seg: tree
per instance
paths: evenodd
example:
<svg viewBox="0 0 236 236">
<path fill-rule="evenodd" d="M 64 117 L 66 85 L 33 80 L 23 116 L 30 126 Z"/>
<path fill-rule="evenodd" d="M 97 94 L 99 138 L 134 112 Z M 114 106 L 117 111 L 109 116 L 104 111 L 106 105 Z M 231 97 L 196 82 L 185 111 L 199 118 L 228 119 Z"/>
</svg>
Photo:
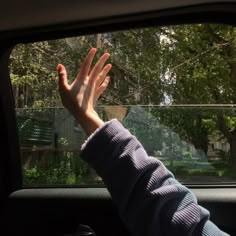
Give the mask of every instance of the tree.
<svg viewBox="0 0 236 236">
<path fill-rule="evenodd" d="M 236 57 L 235 50 L 236 46 L 235 41 L 236 31 L 234 27 L 222 25 L 217 25 L 199 24 L 201 25 L 168 28 L 167 35 L 169 35 L 168 40 L 171 47 L 165 46 L 165 55 L 169 58 L 166 61 L 165 67 L 173 81 L 172 85 L 166 84 L 166 92 L 171 98 L 173 104 L 179 104 L 183 103 L 192 104 L 235 104 L 236 82 L 236 66 L 235 62 Z M 229 125 L 228 118 L 233 119 L 236 113 L 232 111 L 229 117 L 229 110 L 226 114 L 224 110 L 219 109 L 219 111 L 211 115 L 212 119 L 215 121 L 216 127 L 228 141 L 230 145 L 230 154 L 231 164 L 236 168 L 236 136 L 235 126 Z M 203 124 L 197 127 L 201 134 L 197 136 L 197 140 L 201 140 L 201 135 L 207 132 Z M 200 124 L 204 117 L 201 115 L 197 118 Z"/>
<path fill-rule="evenodd" d="M 17 107 L 35 107 L 56 106 L 61 105 L 57 90 L 55 69 L 58 62 L 65 64 L 69 73 L 69 78 L 74 78 L 89 48 L 98 46 L 97 58 L 105 51 L 110 51 L 113 68 L 111 75 L 111 83 L 100 101 L 99 105 L 115 104 L 119 105 L 144 104 L 154 107 L 150 111 L 159 121 L 179 134 L 183 139 L 192 143 L 196 149 L 202 150 L 207 154 L 208 144 L 208 136 L 214 133 L 227 139 L 230 145 L 230 154 L 231 162 L 236 169 L 236 135 L 235 112 L 223 109 L 208 110 L 203 108 L 191 108 L 168 110 L 159 109 L 154 105 L 229 104 L 236 104 L 236 65 L 235 40 L 236 32 L 234 27 L 221 25 L 197 24 L 195 25 L 186 25 L 162 27 L 158 28 L 154 27 L 94 35 L 84 36 L 17 46 L 12 55 L 11 74 Z M 205 120 L 211 120 L 214 125 L 210 129 Z"/>
</svg>

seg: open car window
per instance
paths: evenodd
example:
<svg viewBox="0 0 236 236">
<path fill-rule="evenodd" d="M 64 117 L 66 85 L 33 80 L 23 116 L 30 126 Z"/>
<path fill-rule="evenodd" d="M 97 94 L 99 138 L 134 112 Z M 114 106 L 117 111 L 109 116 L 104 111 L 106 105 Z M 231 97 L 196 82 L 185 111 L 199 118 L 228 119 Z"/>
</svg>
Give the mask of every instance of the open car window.
<svg viewBox="0 0 236 236">
<path fill-rule="evenodd" d="M 148 154 L 161 160 L 174 174 L 176 178 L 185 183 L 216 183 L 235 183 L 236 177 L 236 61 L 236 30 L 234 26 L 205 24 L 197 24 L 162 27 L 152 27 L 113 32 L 25 44 L 20 44 L 16 46 L 11 55 L 10 72 L 15 99 L 16 111 L 21 148 L 23 180 L 25 186 L 86 185 L 102 185 L 102 181 L 91 168 L 79 158 L 81 146 L 86 138 L 84 132 L 74 119 L 62 106 L 58 92 L 56 67 L 59 62 L 66 66 L 70 80 L 74 79 L 85 56 L 91 47 L 98 48 L 97 57 L 107 50 L 111 55 L 110 61 L 113 66 L 110 73 L 111 81 L 107 90 L 102 96 L 97 105 L 97 111 L 104 120 L 116 118 L 136 136 L 145 148 Z"/>
</svg>

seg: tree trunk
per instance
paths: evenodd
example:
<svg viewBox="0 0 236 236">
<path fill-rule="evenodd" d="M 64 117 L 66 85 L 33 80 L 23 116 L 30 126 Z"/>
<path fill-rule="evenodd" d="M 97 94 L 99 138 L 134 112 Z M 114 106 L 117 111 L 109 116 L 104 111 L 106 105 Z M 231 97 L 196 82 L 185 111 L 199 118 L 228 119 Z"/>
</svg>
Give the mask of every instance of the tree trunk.
<svg viewBox="0 0 236 236">
<path fill-rule="evenodd" d="M 194 133 L 191 135 L 192 137 L 191 141 L 195 148 L 196 148 L 198 155 L 198 156 L 202 157 L 205 156 L 205 157 L 207 156 L 208 148 L 208 144 L 209 142 L 208 137 L 208 133 L 206 129 L 204 127 L 202 123 L 202 117 L 199 113 L 194 120 L 193 122 L 195 123 L 194 128 Z"/>
<path fill-rule="evenodd" d="M 231 137 L 229 142 L 230 146 L 230 164 L 233 170 L 236 170 L 236 129 L 234 129 L 231 133 Z"/>
</svg>

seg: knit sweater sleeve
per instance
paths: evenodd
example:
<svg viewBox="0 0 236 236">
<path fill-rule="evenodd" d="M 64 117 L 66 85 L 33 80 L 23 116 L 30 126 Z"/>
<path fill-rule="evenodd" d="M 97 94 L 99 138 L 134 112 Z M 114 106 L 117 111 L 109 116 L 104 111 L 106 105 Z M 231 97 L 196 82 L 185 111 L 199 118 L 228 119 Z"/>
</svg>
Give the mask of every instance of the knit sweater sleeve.
<svg viewBox="0 0 236 236">
<path fill-rule="evenodd" d="M 136 236 L 185 235 L 202 235 L 206 236 L 215 235 L 228 235 L 223 232 L 209 220 L 209 212 L 205 209 L 198 205 L 197 200 L 191 191 L 176 180 L 171 172 L 167 170 L 163 163 L 155 158 L 149 157 L 140 143 L 135 137 L 116 120 L 113 120 L 107 123 L 93 134 L 82 147 L 81 153 L 81 157 L 91 165 L 102 178 L 119 210 L 122 219 L 130 231 L 132 235 Z"/>
</svg>

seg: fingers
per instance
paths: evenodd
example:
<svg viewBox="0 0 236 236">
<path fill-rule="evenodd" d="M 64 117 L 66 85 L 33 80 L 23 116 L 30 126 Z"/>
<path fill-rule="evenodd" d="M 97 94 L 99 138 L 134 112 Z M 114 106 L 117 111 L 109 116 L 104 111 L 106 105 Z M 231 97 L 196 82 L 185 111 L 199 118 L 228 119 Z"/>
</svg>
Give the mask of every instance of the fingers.
<svg viewBox="0 0 236 236">
<path fill-rule="evenodd" d="M 109 53 L 105 53 L 98 61 L 94 67 L 89 75 L 90 79 L 93 81 L 95 80 L 103 68 L 104 65 L 107 60 L 110 56 L 110 54 Z"/>
<path fill-rule="evenodd" d="M 104 92 L 108 85 L 110 81 L 110 77 L 108 75 L 104 80 L 103 82 L 98 88 L 96 92 L 96 94 L 97 100 L 103 92 Z"/>
<path fill-rule="evenodd" d="M 96 53 L 96 48 L 92 48 L 86 57 L 82 65 L 79 73 L 76 79 L 80 79 L 84 80 L 87 76 L 89 72 L 93 59 Z"/>
<path fill-rule="evenodd" d="M 58 64 L 57 68 L 59 80 L 59 89 L 63 89 L 64 90 L 69 88 L 67 77 L 67 74 L 66 69 L 62 64 Z"/>
<path fill-rule="evenodd" d="M 87 84 L 89 89 L 86 91 L 90 91 L 93 87 L 92 84 L 95 83 L 95 93 L 100 95 L 106 88 L 109 82 L 109 77 L 106 77 L 112 66 L 111 64 L 107 64 L 104 68 L 104 65 L 107 60 L 110 56 L 109 52 L 104 54 L 103 55 L 98 61 L 88 76 L 89 71 L 94 57 L 96 53 L 96 48 L 92 48 L 86 57 L 82 65 L 79 73 L 77 77 L 72 83 L 71 85 L 68 84 L 67 73 L 65 67 L 61 64 L 59 64 L 57 68 L 58 72 L 59 80 L 59 87 L 60 91 L 63 91 L 71 89 L 75 85 L 76 81 L 80 80 L 80 87 L 86 79 L 89 79 L 89 84 Z"/>
<path fill-rule="evenodd" d="M 103 83 L 104 79 L 107 75 L 110 70 L 111 70 L 112 66 L 111 64 L 107 64 L 102 70 L 98 76 L 95 82 L 96 83 L 96 87 L 98 87 Z"/>
</svg>

